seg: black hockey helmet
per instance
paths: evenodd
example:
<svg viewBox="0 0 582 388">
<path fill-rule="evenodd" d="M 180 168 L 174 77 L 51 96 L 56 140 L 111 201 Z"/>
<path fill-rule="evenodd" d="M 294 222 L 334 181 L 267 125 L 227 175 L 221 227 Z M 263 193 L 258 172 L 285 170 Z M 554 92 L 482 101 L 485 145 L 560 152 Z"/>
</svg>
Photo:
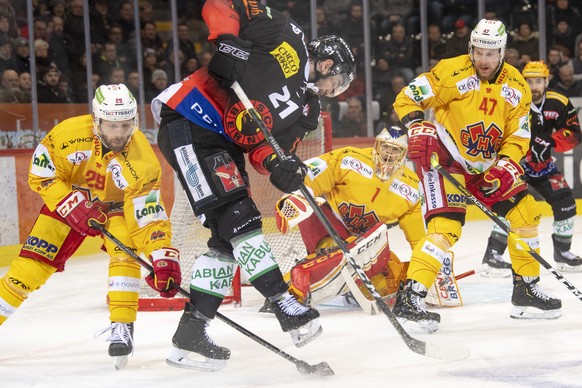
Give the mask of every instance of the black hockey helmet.
<svg viewBox="0 0 582 388">
<path fill-rule="evenodd" d="M 308 46 L 308 51 L 310 56 L 316 63 L 323 60 L 330 59 L 332 60 L 334 64 L 330 71 L 329 76 L 340 75 L 344 75 L 346 83 L 345 88 L 347 88 L 355 76 L 355 60 L 350 47 L 343 39 L 335 35 L 326 35 L 317 38 L 311 41 Z"/>
</svg>

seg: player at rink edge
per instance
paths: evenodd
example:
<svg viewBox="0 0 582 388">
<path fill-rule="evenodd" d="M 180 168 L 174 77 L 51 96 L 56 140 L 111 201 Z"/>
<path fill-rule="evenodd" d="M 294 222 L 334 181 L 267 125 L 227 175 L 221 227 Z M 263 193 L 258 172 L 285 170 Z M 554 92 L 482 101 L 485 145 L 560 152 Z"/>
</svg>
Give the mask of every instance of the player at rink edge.
<svg viewBox="0 0 582 388">
<path fill-rule="evenodd" d="M 345 147 L 307 160 L 308 173 L 304 183 L 316 198 L 320 207 L 340 237 L 348 243 L 348 247 L 379 293 L 386 300 L 393 303 L 396 292 L 406 277 L 408 262 L 401 262 L 396 254 L 389 248 L 388 227 L 399 225 L 412 249 L 426 235 L 421 211 L 418 175 L 404 165 L 407 148 L 407 137 L 405 131 L 397 127 L 383 129 L 376 137 L 374 147 L 366 148 Z M 351 291 L 346 297 L 363 293 L 368 300 L 374 301 L 367 289 L 356 276 L 355 280 L 359 290 L 352 290 L 344 276 L 354 277 L 353 271 L 347 275 L 343 272 L 346 261 L 343 253 L 334 243 L 309 205 L 299 192 L 282 196 L 276 205 L 277 227 L 284 234 L 297 225 L 309 255 L 297 263 L 285 276 L 291 286 L 291 290 L 302 303 L 315 306 Z M 452 269 L 452 251 L 446 272 L 442 272 L 431 289 L 435 304 L 449 307 L 463 305 Z M 438 314 L 430 313 L 431 319 L 420 322 L 429 330 L 436 330 L 440 318 Z M 266 303 L 259 311 L 269 312 Z M 442 287 L 443 282 L 447 284 L 445 297 Z"/>
<path fill-rule="evenodd" d="M 555 164 L 551 153 L 552 149 L 561 153 L 572 150 L 581 143 L 582 136 L 578 114 L 568 97 L 554 91 L 547 89 L 549 81 L 549 69 L 543 61 L 532 61 L 525 65 L 522 73 L 532 92 L 531 117 L 532 132 L 530 148 L 520 164 L 524 170 L 524 178 L 528 185 L 541 195 L 552 208 L 554 218 L 552 240 L 554 248 L 554 259 L 557 269 L 568 272 L 582 272 L 582 258 L 570 251 L 572 241 L 576 211 L 576 203 L 572 191 L 561 172 Z M 507 234 L 496 225 L 494 225 L 483 260 L 484 264 L 493 267 L 487 273 L 504 271 L 505 263 L 502 256 L 507 246 Z"/>
<path fill-rule="evenodd" d="M 283 331 L 290 333 L 295 346 L 303 346 L 315 339 L 322 331 L 317 310 L 300 304 L 289 292 L 278 265 L 263 234 L 261 214 L 249 194 L 250 185 L 244 155 L 248 154 L 250 164 L 261 174 L 270 176 L 270 181 L 279 191 L 290 192 L 297 190 L 304 178 L 306 167 L 293 153 L 306 134 L 318 127 L 320 112 L 319 95 L 334 97 L 345 91 L 354 77 L 355 67 L 350 47 L 338 36 L 326 36 L 314 39 L 306 47 L 304 34 L 297 23 L 287 16 L 258 2 L 209 0 L 204 3 L 202 14 L 217 50 L 209 63 L 180 82 L 170 86 L 152 101 L 152 112 L 159 124 L 158 144 L 164 156 L 175 170 L 194 212 L 211 232 L 207 251 L 195 260 L 190 288 L 190 297 L 172 340 L 173 346 L 166 360 L 171 366 L 214 371 L 224 367 L 231 354 L 229 349 L 219 345 L 208 335 L 207 330 L 231 284 L 235 266 L 239 265 L 246 278 L 271 303 Z M 238 82 L 287 156 L 286 160 L 279 160 L 230 87 L 234 81 Z"/>
<path fill-rule="evenodd" d="M 515 234 L 534 250 L 539 253 L 538 227 L 541 214 L 533 197 L 528 193 L 527 185 L 521 178 L 523 171 L 519 164 L 529 147 L 530 138 L 529 117 L 531 94 L 526 82 L 517 69 L 503 61 L 507 37 L 504 24 L 499 21 L 481 19 L 470 34 L 469 54 L 442 60 L 430 71 L 418 76 L 398 94 L 393 105 L 401 121 L 408 129 L 409 142 L 408 156 L 415 164 L 416 171 L 420 178 L 425 198 L 424 213 L 427 226 L 427 236 L 413 249 L 405 288 L 399 292 L 393 312 L 401 322 L 416 321 L 422 314 L 418 307 L 441 267 L 446 253 L 460 238 L 466 215 L 466 201 L 455 201 L 456 187 L 431 167 L 431 156 L 436 152 L 442 167 L 462 184 L 480 201 L 498 215 L 506 218 Z M 540 265 L 532 256 L 515 244 L 510 244 L 509 249 L 513 273 L 512 307 L 509 317 L 519 319 L 554 319 L 561 316 L 561 301 L 546 294 L 539 285 Z M 434 117 L 432 122 L 426 120 L 424 110 L 433 109 Z"/>
<path fill-rule="evenodd" d="M 116 369 L 125 367 L 129 355 L 133 353 L 133 334 L 137 313 L 141 273 L 139 264 L 89 225 L 92 220 L 99 223 L 138 253 L 142 252 L 152 260 L 153 273 L 146 277 L 147 283 L 164 297 L 173 297 L 177 291 L 173 286 L 181 282 L 178 250 L 171 247 L 171 228 L 160 193 L 162 170 L 156 155 L 144 134 L 138 128 L 137 104 L 134 97 L 125 85 L 103 85 L 98 88 L 92 101 L 92 115 L 84 115 L 66 119 L 54 127 L 36 147 L 31 161 L 28 180 L 30 187 L 42 197 L 44 204 L 23 247 L 6 274 L 0 281 L 0 325 L 27 299 L 30 293 L 38 289 L 56 272 L 64 272 L 66 263 L 88 236 L 102 238 L 104 249 L 109 257 L 107 298 L 111 324 L 98 334 L 110 332 L 108 353 L 113 358 Z M 74 292 L 64 284 L 64 294 Z"/>
</svg>

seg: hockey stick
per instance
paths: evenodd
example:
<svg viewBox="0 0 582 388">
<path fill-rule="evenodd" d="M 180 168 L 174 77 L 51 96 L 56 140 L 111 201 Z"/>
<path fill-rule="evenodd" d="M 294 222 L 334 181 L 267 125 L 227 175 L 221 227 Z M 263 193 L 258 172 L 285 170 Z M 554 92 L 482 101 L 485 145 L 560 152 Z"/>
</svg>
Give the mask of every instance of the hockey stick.
<svg viewBox="0 0 582 388">
<path fill-rule="evenodd" d="M 540 255 L 514 233 L 508 225 L 507 225 L 497 216 L 472 194 L 455 178 L 439 164 L 438 156 L 434 152 L 431 157 L 431 166 L 435 169 L 457 188 L 457 190 L 491 219 L 497 225 L 511 237 L 520 247 L 526 251 L 545 268 L 550 272 L 569 290 L 579 299 L 582 300 L 582 293 L 573 284 L 563 277 L 563 275 L 554 268 Z"/>
<path fill-rule="evenodd" d="M 251 339 L 289 361 L 295 364 L 300 373 L 305 374 L 314 374 L 324 376 L 328 376 L 336 374 L 325 361 L 315 365 L 311 365 L 304 361 L 298 359 L 292 356 L 280 349 L 218 312 L 215 314 L 220 320 Z M 152 266 L 114 236 L 102 225 L 91 219 L 90 225 L 101 232 L 104 236 L 113 242 L 118 247 L 136 261 L 149 272 L 153 272 Z M 175 285 L 179 293 L 189 299 L 191 294 L 179 285 Z"/>
<path fill-rule="evenodd" d="M 357 263 L 351 253 L 347 248 L 346 244 L 339 236 L 305 185 L 301 183 L 300 188 L 301 193 L 308 202 L 332 239 L 343 252 L 349 263 L 375 300 L 378 307 L 386 316 L 399 335 L 404 341 L 408 348 L 414 352 L 429 357 L 447 360 L 461 360 L 467 358 L 470 354 L 469 350 L 463 347 L 449 346 L 428 343 L 417 339 L 410 336 L 398 321 L 374 287 L 370 280 L 362 269 Z M 247 112 L 258 125 L 266 140 L 275 152 L 278 160 L 283 160 L 287 157 L 284 152 L 268 129 L 248 98 L 238 83 L 234 81 L 232 88 L 244 106 Z"/>
</svg>

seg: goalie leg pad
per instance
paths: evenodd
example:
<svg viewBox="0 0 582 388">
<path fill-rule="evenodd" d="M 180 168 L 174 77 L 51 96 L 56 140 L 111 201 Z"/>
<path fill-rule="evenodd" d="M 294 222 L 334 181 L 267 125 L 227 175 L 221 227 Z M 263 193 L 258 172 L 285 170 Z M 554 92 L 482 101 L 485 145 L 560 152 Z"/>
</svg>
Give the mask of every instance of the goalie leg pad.
<svg viewBox="0 0 582 388">
<path fill-rule="evenodd" d="M 453 272 L 453 267 L 454 255 L 452 251 L 448 251 L 447 256 L 444 260 L 441 268 L 432 286 L 428 289 L 428 293 L 425 301 L 427 304 L 441 307 L 461 307 L 463 304 L 459 288 Z"/>
</svg>

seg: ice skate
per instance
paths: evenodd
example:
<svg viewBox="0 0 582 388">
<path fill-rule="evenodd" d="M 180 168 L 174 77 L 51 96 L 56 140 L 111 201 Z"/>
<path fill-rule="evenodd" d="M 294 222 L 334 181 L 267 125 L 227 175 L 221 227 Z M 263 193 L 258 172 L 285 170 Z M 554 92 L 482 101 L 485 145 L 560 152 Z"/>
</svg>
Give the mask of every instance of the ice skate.
<svg viewBox="0 0 582 388">
<path fill-rule="evenodd" d="M 556 263 L 556 269 L 567 272 L 582 272 L 582 258 L 570 251 L 572 237 L 560 237 L 553 234 L 552 238 L 554 245 L 554 259 Z"/>
<path fill-rule="evenodd" d="M 133 331 L 134 327 L 133 323 L 112 322 L 110 326 L 96 334 L 96 336 L 101 335 L 110 330 L 111 330 L 111 334 L 107 339 L 110 343 L 108 353 L 113 359 L 116 370 L 119 370 L 123 368 L 127 365 L 129 355 L 133 353 Z"/>
<path fill-rule="evenodd" d="M 520 319 L 557 319 L 562 315 L 561 308 L 561 300 L 553 298 L 544 293 L 537 283 L 541 278 L 516 275 L 514 273 L 514 285 L 512 297 L 512 302 L 513 306 L 510 314 L 511 318 Z"/>
<path fill-rule="evenodd" d="M 290 333 L 294 344 L 298 347 L 304 346 L 319 336 L 323 331 L 318 319 L 320 313 L 315 309 L 310 307 L 306 307 L 299 303 L 295 297 L 288 292 L 286 292 L 269 298 L 270 303 L 274 313 L 280 324 L 283 331 Z"/>
<path fill-rule="evenodd" d="M 266 298 L 263 305 L 259 308 L 259 314 L 266 316 L 274 316 L 274 310 L 273 310 L 268 298 Z"/>
<path fill-rule="evenodd" d="M 502 256 L 506 246 L 506 237 L 499 234 L 500 233 L 493 232 L 489 240 L 484 257 L 483 257 L 481 269 L 479 272 L 482 277 L 503 278 L 510 277 L 512 273 L 511 268 L 512 268 L 510 263 L 504 261 Z"/>
<path fill-rule="evenodd" d="M 224 347 L 218 345 L 207 335 L 206 328 L 211 320 L 198 312 L 191 303 L 187 303 L 185 309 L 184 313 L 180 320 L 178 328 L 172 339 L 174 346 L 166 359 L 167 364 L 175 367 L 200 370 L 205 371 L 217 371 L 222 369 L 226 366 L 226 362 L 230 357 L 230 350 Z"/>
<path fill-rule="evenodd" d="M 409 279 L 404 287 L 400 289 L 397 295 L 396 302 L 392 311 L 400 323 L 404 326 L 414 330 L 419 329 L 424 332 L 428 333 L 432 333 L 438 330 L 438 325 L 440 321 L 440 315 L 426 310 L 424 299 L 427 295 L 428 289 L 419 282 Z"/>
</svg>

